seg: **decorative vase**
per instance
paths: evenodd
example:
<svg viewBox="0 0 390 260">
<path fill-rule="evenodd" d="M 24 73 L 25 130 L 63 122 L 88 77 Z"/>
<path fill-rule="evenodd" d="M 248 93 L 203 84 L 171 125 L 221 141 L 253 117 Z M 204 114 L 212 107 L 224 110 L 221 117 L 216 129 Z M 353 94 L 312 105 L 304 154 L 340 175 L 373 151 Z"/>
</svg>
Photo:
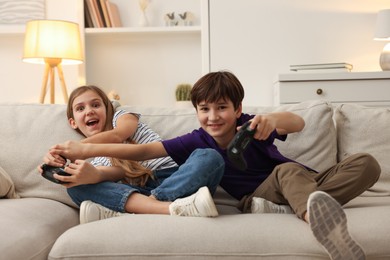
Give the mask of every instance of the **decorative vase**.
<svg viewBox="0 0 390 260">
<path fill-rule="evenodd" d="M 148 26 L 149 24 L 148 17 L 147 19 L 146 12 L 144 11 L 142 11 L 141 14 L 139 21 L 139 26 L 144 27 Z"/>
</svg>

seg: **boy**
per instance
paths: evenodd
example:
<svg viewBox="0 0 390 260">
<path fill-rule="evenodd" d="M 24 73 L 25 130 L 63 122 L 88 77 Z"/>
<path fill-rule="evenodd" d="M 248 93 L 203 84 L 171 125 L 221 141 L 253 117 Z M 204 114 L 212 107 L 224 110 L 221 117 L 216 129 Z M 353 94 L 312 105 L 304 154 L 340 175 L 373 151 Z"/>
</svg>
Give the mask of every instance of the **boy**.
<svg viewBox="0 0 390 260">
<path fill-rule="evenodd" d="M 323 172 L 319 173 L 280 154 L 273 142 L 275 138 L 285 141 L 287 134 L 301 131 L 305 124 L 304 120 L 299 116 L 290 112 L 279 112 L 255 116 L 242 113 L 242 101 L 244 97 L 244 90 L 238 79 L 231 72 L 221 71 L 207 74 L 196 82 L 191 92 L 191 100 L 196 110 L 201 128 L 190 133 L 170 140 L 140 145 L 90 144 L 81 144 L 70 142 L 53 147 L 51 152 L 62 155 L 70 159 L 85 158 L 96 156 L 111 156 L 123 159 L 142 160 L 170 155 L 179 166 L 185 161 L 192 151 L 198 148 L 213 148 L 221 154 L 225 161 L 225 172 L 220 184 L 229 194 L 240 200 L 239 207 L 245 213 L 294 213 L 309 224 L 315 237 L 326 250 L 332 259 L 365 259 L 364 251 L 348 234 L 345 214 L 341 206 L 362 193 L 376 182 L 380 173 L 380 166 L 372 156 L 363 153 L 354 155 Z M 244 155 L 248 165 L 247 170 L 241 171 L 230 162 L 225 151 L 239 127 L 247 121 L 251 121 L 250 128 L 256 130 L 254 136 L 255 140 L 249 144 Z"/>
</svg>

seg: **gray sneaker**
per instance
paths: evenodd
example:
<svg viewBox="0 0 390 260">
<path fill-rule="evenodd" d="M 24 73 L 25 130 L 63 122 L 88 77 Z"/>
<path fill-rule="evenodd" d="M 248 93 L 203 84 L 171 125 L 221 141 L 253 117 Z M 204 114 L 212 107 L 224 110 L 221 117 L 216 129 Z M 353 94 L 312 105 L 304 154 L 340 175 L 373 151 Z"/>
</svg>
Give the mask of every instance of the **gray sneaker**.
<svg viewBox="0 0 390 260">
<path fill-rule="evenodd" d="M 99 204 L 95 203 L 91 201 L 84 201 L 81 203 L 80 210 L 80 224 L 83 224 L 91 222 L 109 218 L 121 216 L 126 214 L 128 213 L 123 213 L 114 211 L 107 208 Z"/>
<path fill-rule="evenodd" d="M 169 205 L 169 210 L 171 215 L 185 216 L 202 217 L 214 217 L 218 216 L 218 212 L 208 188 L 206 187 L 201 187 L 198 191 L 190 196 L 183 198 L 177 199 Z"/>
<path fill-rule="evenodd" d="M 350 235 L 347 228 L 347 221 L 345 213 L 343 209 L 339 203 L 327 193 L 321 191 L 317 191 L 310 194 L 307 205 L 309 218 L 309 224 L 314 236 L 325 249 L 332 260 L 365 260 L 365 254 L 363 250 L 360 246 Z"/>
<path fill-rule="evenodd" d="M 259 197 L 253 197 L 251 205 L 251 213 L 261 214 L 264 213 L 268 213 L 287 214 L 292 214 L 294 213 L 292 209 L 289 205 L 280 205 Z"/>
</svg>

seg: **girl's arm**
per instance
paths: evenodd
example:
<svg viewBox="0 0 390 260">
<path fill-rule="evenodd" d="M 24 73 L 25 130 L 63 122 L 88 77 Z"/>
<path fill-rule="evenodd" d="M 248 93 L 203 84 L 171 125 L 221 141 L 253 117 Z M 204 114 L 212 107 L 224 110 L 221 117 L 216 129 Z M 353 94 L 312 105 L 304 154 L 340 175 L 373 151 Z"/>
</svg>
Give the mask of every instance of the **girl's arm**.
<svg viewBox="0 0 390 260">
<path fill-rule="evenodd" d="M 264 140 L 268 138 L 268 137 L 275 128 L 279 135 L 282 135 L 301 131 L 305 125 L 303 118 L 296 114 L 286 111 L 284 112 L 276 112 L 263 115 L 256 115 L 252 120 L 250 127 L 253 130 L 256 126 L 256 130 L 254 138 L 260 140 Z"/>
<path fill-rule="evenodd" d="M 58 155 L 61 155 L 70 160 L 83 159 L 100 156 L 105 157 L 114 157 L 120 159 L 139 161 L 147 160 L 162 157 L 168 156 L 168 155 L 162 143 L 160 142 L 154 142 L 143 144 L 95 144 L 89 143 L 83 144 L 79 142 L 73 141 L 67 141 L 67 142 L 53 146 L 50 150 L 50 153 Z"/>
<path fill-rule="evenodd" d="M 133 136 L 137 129 L 138 125 L 138 117 L 133 114 L 122 114 L 117 120 L 115 129 L 110 130 L 101 132 L 92 136 L 85 138 L 79 142 L 86 143 L 121 143 L 128 139 L 128 138 Z"/>
<path fill-rule="evenodd" d="M 128 139 L 129 137 L 133 136 L 137 129 L 138 125 L 138 117 L 133 114 L 124 114 L 119 116 L 116 123 L 116 128 L 106 131 L 101 132 L 92 136 L 91 136 L 79 141 L 82 143 L 121 143 Z M 57 167 L 62 167 L 67 162 L 63 158 L 49 152 L 43 157 L 43 162 Z"/>
</svg>

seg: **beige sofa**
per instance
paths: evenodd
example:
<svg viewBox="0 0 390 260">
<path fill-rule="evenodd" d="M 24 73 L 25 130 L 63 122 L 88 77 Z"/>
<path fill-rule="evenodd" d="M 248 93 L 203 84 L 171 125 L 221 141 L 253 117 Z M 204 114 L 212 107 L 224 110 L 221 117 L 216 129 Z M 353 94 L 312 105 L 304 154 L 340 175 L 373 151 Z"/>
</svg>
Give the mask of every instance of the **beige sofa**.
<svg viewBox="0 0 390 260">
<path fill-rule="evenodd" d="M 130 215 L 79 225 L 78 211 L 62 186 L 51 183 L 38 174 L 36 168 L 42 157 L 51 145 L 70 139 L 82 138 L 66 124 L 65 105 L 11 104 L 0 104 L 0 115 L 2 122 L 0 129 L 0 167 L 11 176 L 22 199 L 0 199 L 0 259 L 184 259 L 327 259 L 326 253 L 313 237 L 307 224 L 292 214 L 240 214 L 234 206 L 237 202 L 222 190 L 218 190 L 215 198 L 220 214 L 218 218 L 200 218 L 157 215 Z M 290 110 L 303 116 L 306 121 L 306 128 L 300 133 L 289 135 L 287 142 L 277 144 L 286 155 L 317 169 L 322 170 L 348 155 L 358 152 L 368 152 L 375 156 L 382 166 L 382 174 L 378 183 L 369 191 L 347 204 L 345 208 L 351 233 L 366 251 L 367 259 L 390 259 L 390 110 L 383 108 L 368 108 L 350 104 L 334 106 L 322 101 L 309 101 L 294 105 L 274 107 L 246 107 L 245 112 L 260 113 L 276 110 Z M 142 119 L 165 138 L 175 137 L 198 127 L 194 109 L 137 107 L 123 106 L 122 108 L 142 113 Z"/>
</svg>

